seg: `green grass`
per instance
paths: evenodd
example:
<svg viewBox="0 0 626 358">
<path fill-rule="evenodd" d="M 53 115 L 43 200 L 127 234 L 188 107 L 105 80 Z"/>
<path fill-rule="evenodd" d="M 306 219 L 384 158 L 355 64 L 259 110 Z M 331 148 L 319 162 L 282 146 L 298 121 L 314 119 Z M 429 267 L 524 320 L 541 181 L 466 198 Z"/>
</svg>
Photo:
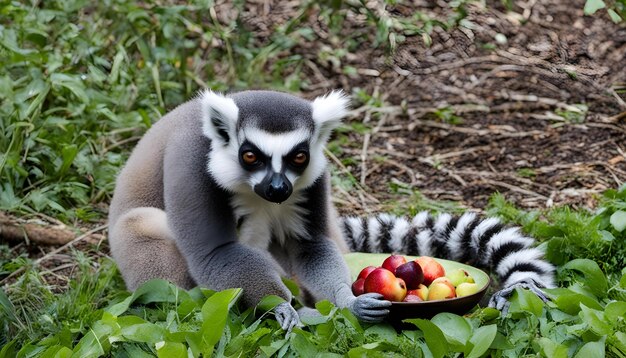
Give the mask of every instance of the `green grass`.
<svg viewBox="0 0 626 358">
<path fill-rule="evenodd" d="M 81 223 L 100 220 L 105 214 L 97 204 L 109 200 L 116 175 L 136 140 L 163 114 L 205 86 L 222 91 L 249 88 L 267 88 L 306 93 L 312 86 L 306 64 L 312 61 L 330 74 L 357 76 L 356 69 L 347 64 L 346 56 L 367 42 L 389 54 L 409 36 L 419 36 L 428 45 L 433 27 L 448 29 L 464 21 L 466 1 L 450 1 L 450 17 L 435 20 L 419 12 L 406 16 L 364 7 L 364 1 L 304 1 L 290 19 L 274 25 L 269 37 L 258 36 L 243 19 L 244 1 L 232 2 L 238 16 L 222 22 L 214 14 L 212 0 L 198 0 L 182 7 L 173 1 L 148 0 L 143 2 L 62 0 L 39 2 L 0 1 L 0 176 L 0 209 L 24 216 L 41 212 L 67 222 Z M 563 207 L 537 212 L 521 211 L 497 195 L 491 201 L 489 212 L 521 226 L 542 243 L 550 260 L 558 265 L 559 288 L 549 291 L 552 301 L 544 304 L 526 291 L 516 292 L 506 317 L 491 309 L 479 309 L 465 317 L 443 313 L 430 321 L 413 320 L 416 329 L 397 332 L 387 325 L 360 325 L 350 313 L 323 302 L 317 306 L 324 317 L 307 321 L 288 335 L 279 328 L 270 311 L 277 299 L 269 297 L 259 308 L 244 310 L 236 304 L 238 290 L 215 292 L 199 289 L 184 291 L 162 281 L 151 281 L 133 294 L 126 291 L 113 261 L 72 251 L 73 272 L 68 277 L 36 265 L 25 255 L 15 255 L 16 249 L 0 244 L 0 280 L 22 269 L 0 292 L 0 357 L 143 356 L 182 357 L 203 355 L 248 356 L 377 356 L 480 356 L 486 353 L 507 358 L 525 355 L 626 357 L 626 228 L 626 188 L 606 192 L 597 213 Z M 459 212 L 460 208 L 453 203 L 426 200 L 420 193 L 394 183 L 391 189 L 409 204 L 394 211 L 410 214 L 420 210 Z M 353 98 L 374 110 L 383 105 L 381 94 L 354 88 Z M 345 131 L 369 132 L 370 126 L 353 121 L 330 147 L 334 154 L 349 143 Z M 328 38 L 322 39 L 310 25 L 310 15 L 327 26 Z M 347 28 L 346 18 L 357 16 L 363 21 L 357 32 Z M 457 119 L 444 108 L 433 114 L 443 121 L 454 123 Z M 357 179 L 333 179 L 349 189 Z M 610 7 L 623 12 L 622 1 L 616 1 Z"/>
</svg>

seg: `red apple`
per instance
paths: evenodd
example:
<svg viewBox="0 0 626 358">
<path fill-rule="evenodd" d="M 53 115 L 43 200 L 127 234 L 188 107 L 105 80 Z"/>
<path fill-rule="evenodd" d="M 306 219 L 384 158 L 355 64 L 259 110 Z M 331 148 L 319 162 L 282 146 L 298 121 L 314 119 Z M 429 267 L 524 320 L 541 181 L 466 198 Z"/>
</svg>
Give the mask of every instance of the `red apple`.
<svg viewBox="0 0 626 358">
<path fill-rule="evenodd" d="M 436 279 L 440 277 L 445 276 L 445 271 L 442 265 L 437 262 L 436 260 L 431 257 L 425 256 L 421 256 L 415 260 L 421 267 L 423 272 L 424 278 L 424 284 L 428 286 Z"/>
<path fill-rule="evenodd" d="M 409 261 L 397 267 L 395 273 L 396 277 L 401 278 L 404 280 L 409 290 L 417 289 L 419 285 L 423 282 L 424 276 L 421 267 L 417 262 L 413 261 Z"/>
<path fill-rule="evenodd" d="M 369 293 L 374 292 L 382 294 L 385 299 L 391 301 L 402 301 L 406 295 L 406 284 L 402 279 L 398 278 L 389 270 L 382 268 L 377 268 L 368 275 L 364 283 L 364 292 Z"/>
<path fill-rule="evenodd" d="M 421 302 L 423 301 L 419 296 L 410 294 L 407 294 L 403 300 L 402 302 Z"/>
<path fill-rule="evenodd" d="M 383 261 L 382 267 L 390 271 L 395 274 L 396 268 L 403 264 L 407 262 L 405 257 L 400 255 L 392 255 L 387 258 Z"/>
<path fill-rule="evenodd" d="M 358 278 L 352 285 L 352 291 L 355 296 L 358 296 L 364 293 L 364 287 L 365 279 L 361 278 Z"/>
<path fill-rule="evenodd" d="M 371 272 L 377 268 L 378 267 L 372 266 L 368 266 L 361 270 L 358 276 L 358 279 L 365 279 Z"/>
<path fill-rule="evenodd" d="M 428 301 L 435 300 L 439 300 L 452 298 L 456 297 L 455 289 L 450 280 L 445 277 L 439 277 L 433 281 L 429 287 L 428 296 Z"/>
</svg>

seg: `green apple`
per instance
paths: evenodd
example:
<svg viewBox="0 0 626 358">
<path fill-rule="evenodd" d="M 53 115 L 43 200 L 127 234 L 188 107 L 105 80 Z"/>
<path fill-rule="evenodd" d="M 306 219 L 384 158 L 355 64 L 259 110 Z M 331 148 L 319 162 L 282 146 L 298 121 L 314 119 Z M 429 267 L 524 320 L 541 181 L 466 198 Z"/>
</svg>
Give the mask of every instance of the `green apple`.
<svg viewBox="0 0 626 358">
<path fill-rule="evenodd" d="M 456 287 L 456 293 L 458 297 L 468 296 L 476 293 L 480 290 L 478 284 L 471 282 L 463 282 Z"/>
</svg>

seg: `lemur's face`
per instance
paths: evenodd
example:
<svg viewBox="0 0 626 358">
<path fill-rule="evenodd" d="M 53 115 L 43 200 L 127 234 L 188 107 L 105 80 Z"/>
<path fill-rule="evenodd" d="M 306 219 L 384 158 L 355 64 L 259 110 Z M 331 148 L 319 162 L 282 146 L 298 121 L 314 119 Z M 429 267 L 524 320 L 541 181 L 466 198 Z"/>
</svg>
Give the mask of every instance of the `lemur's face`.
<svg viewBox="0 0 626 358">
<path fill-rule="evenodd" d="M 294 189 L 294 185 L 299 184 L 299 180 L 307 171 L 311 158 L 311 133 L 305 129 L 300 129 L 288 132 L 272 134 L 256 128 L 243 129 L 243 139 L 238 151 L 239 164 L 243 170 L 242 177 L 254 192 L 264 199 L 276 203 L 284 202 L 289 198 Z M 318 156 L 322 153 L 312 153 Z"/>
<path fill-rule="evenodd" d="M 211 151 L 209 155 L 208 171 L 220 186 L 232 192 L 246 194 L 255 194 L 269 202 L 280 203 L 287 201 L 293 193 L 310 187 L 324 172 L 326 165 L 323 149 L 333 128 L 337 125 L 346 112 L 347 99 L 337 92 L 310 102 L 284 93 L 261 91 L 248 91 L 235 94 L 230 97 L 225 97 L 207 91 L 202 96 L 204 134 L 212 140 Z"/>
</svg>

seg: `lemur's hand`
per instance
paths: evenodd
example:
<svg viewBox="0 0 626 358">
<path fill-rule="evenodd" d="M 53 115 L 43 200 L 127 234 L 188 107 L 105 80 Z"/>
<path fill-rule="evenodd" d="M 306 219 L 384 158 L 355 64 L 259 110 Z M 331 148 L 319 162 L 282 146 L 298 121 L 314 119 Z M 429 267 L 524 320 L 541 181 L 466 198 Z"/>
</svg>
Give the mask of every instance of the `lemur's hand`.
<svg viewBox="0 0 626 358">
<path fill-rule="evenodd" d="M 299 323 L 299 317 L 296 311 L 289 302 L 283 302 L 275 307 L 274 310 L 276 319 L 283 330 L 289 332 L 295 326 Z"/>
<path fill-rule="evenodd" d="M 367 322 L 381 322 L 389 313 L 389 307 L 391 306 L 391 302 L 383 299 L 383 295 L 376 293 L 367 293 L 356 297 L 349 303 L 348 308 L 360 321 Z"/>
<path fill-rule="evenodd" d="M 529 290 L 539 297 L 544 302 L 548 301 L 548 297 L 546 295 L 532 279 L 525 280 L 519 281 L 494 293 L 489 302 L 488 306 L 496 309 L 501 310 L 503 315 L 507 313 L 510 304 L 509 299 L 515 288 L 524 288 Z"/>
</svg>

